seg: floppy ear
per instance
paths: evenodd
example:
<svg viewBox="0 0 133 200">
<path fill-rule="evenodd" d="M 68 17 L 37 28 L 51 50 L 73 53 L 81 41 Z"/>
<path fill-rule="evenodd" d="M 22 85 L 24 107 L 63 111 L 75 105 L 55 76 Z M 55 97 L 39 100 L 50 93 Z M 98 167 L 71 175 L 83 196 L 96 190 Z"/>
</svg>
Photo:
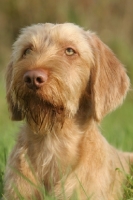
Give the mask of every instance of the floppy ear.
<svg viewBox="0 0 133 200">
<path fill-rule="evenodd" d="M 92 110 L 94 117 L 96 121 L 100 121 L 107 113 L 114 109 L 119 105 L 121 104 L 126 94 L 130 84 L 129 79 L 125 71 L 125 69 L 118 59 L 117 59 L 113 53 L 96 35 L 92 34 L 91 37 L 91 43 L 94 56 L 94 64 L 91 69 L 90 86 L 91 96 L 92 106 Z"/>
<path fill-rule="evenodd" d="M 13 101 L 13 95 L 12 93 L 13 91 L 11 87 L 12 83 L 12 76 L 13 66 L 12 62 L 10 62 L 7 68 L 6 75 L 6 95 L 9 111 L 10 109 L 11 115 L 11 119 L 17 121 L 21 121 L 23 118 L 21 110 L 18 106 L 18 104 Z"/>
</svg>

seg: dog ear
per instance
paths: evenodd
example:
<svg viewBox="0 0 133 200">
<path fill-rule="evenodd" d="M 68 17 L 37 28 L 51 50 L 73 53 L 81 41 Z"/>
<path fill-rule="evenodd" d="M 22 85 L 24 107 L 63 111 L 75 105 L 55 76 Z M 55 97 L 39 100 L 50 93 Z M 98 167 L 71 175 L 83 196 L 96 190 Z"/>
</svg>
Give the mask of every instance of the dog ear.
<svg viewBox="0 0 133 200">
<path fill-rule="evenodd" d="M 123 66 L 113 53 L 96 35 L 92 34 L 90 41 L 91 43 L 94 56 L 94 63 L 91 69 L 90 82 L 91 101 L 93 114 L 96 121 L 100 121 L 107 113 L 113 110 L 119 105 L 121 104 L 124 98 L 125 97 L 130 84 L 129 79 Z"/>
<path fill-rule="evenodd" d="M 6 95 L 9 111 L 10 109 L 11 115 L 11 119 L 15 121 L 21 121 L 24 117 L 22 115 L 21 109 L 19 108 L 17 103 L 14 103 L 13 98 L 11 84 L 12 86 L 12 76 L 13 66 L 12 62 L 10 62 L 7 68 L 6 75 Z"/>
</svg>

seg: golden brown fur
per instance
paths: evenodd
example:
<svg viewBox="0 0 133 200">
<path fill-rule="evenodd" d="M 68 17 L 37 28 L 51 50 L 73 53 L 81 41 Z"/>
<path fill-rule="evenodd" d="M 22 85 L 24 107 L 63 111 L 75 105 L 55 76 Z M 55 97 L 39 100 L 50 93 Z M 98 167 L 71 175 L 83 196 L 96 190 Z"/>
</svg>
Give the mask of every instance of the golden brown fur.
<svg viewBox="0 0 133 200">
<path fill-rule="evenodd" d="M 39 24 L 23 29 L 18 39 L 14 44 L 12 58 L 7 70 L 7 99 L 12 120 L 21 120 L 25 119 L 25 124 L 18 136 L 17 142 L 10 156 L 5 175 L 5 179 L 4 196 L 9 200 L 19 200 L 19 193 L 28 200 L 34 196 L 39 200 L 43 198 L 37 187 L 44 186 L 45 190 L 50 194 L 54 194 L 57 198 L 63 200 L 65 195 L 66 199 L 73 199 L 73 195 L 77 194 L 80 200 L 85 200 L 89 196 L 93 200 L 118 200 L 122 195 L 122 185 L 124 182 L 124 175 L 117 168 L 129 174 L 130 155 L 133 160 L 133 155 L 123 153 L 110 146 L 106 140 L 98 130 L 97 125 L 107 113 L 113 110 L 122 103 L 129 87 L 129 80 L 123 66 L 108 47 L 93 33 L 84 30 L 73 24 L 65 23 L 67 24 Z M 45 81 L 38 89 L 34 88 L 25 77 L 27 73 L 38 72 L 42 74 Z"/>
</svg>

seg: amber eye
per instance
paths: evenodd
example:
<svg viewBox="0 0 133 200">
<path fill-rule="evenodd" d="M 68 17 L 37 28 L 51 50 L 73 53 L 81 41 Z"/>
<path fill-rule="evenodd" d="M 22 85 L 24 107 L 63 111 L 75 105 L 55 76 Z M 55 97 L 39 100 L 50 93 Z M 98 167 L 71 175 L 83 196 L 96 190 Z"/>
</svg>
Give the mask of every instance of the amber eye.
<svg viewBox="0 0 133 200">
<path fill-rule="evenodd" d="M 65 51 L 66 55 L 71 56 L 75 54 L 76 52 L 73 48 L 69 47 L 68 48 L 67 47 Z"/>
<path fill-rule="evenodd" d="M 23 56 L 25 56 L 31 53 L 32 49 L 30 48 L 26 48 L 23 53 Z"/>
</svg>

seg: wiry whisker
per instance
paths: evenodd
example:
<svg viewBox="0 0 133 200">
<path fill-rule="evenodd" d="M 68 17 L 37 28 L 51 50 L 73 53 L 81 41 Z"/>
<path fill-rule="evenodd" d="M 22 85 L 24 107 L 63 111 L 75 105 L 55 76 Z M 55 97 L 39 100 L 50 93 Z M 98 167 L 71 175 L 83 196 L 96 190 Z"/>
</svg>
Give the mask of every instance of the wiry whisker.
<svg viewBox="0 0 133 200">
<path fill-rule="evenodd" d="M 44 115 L 43 117 L 40 124 L 39 130 L 41 130 L 41 128 L 43 124 L 45 117 Z"/>
<path fill-rule="evenodd" d="M 30 115 L 36 125 L 40 125 L 37 123 L 36 117 L 34 117 L 33 113 L 30 109 L 29 111 Z M 30 120 L 28 120 L 29 122 L 30 124 Z"/>
<path fill-rule="evenodd" d="M 50 130 L 51 132 L 54 125 L 55 121 L 56 113 L 53 109 L 52 112 L 52 118 L 51 116 L 52 121 L 51 119 L 51 125 Z"/>
</svg>

